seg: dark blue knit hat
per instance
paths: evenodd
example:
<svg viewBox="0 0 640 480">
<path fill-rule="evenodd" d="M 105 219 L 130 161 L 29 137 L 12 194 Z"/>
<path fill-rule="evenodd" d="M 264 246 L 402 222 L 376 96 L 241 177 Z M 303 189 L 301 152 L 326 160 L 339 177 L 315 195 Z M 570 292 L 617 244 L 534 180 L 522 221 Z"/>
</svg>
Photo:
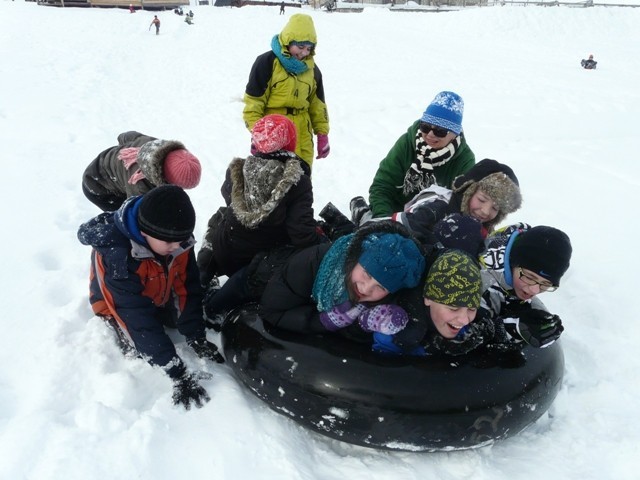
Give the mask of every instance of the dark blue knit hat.
<svg viewBox="0 0 640 480">
<path fill-rule="evenodd" d="M 463 215 L 459 213 L 454 213 L 437 222 L 433 228 L 434 235 L 443 246 L 448 249 L 455 249 L 463 251 L 476 258 L 484 249 L 484 239 L 482 229 L 482 223 L 477 219 L 468 215 Z"/>
<path fill-rule="evenodd" d="M 387 233 L 383 234 L 372 234 L 366 237 L 362 244 L 362 253 L 359 260 L 360 265 L 381 285 L 391 293 L 395 292 L 403 288 L 412 288 L 418 285 L 425 268 L 425 260 L 417 245 L 413 240 L 396 233 Z"/>
<path fill-rule="evenodd" d="M 444 91 L 437 94 L 422 116 L 421 121 L 436 126 L 440 127 L 453 132 L 458 136 L 462 130 L 462 120 L 464 108 L 464 103 L 462 99 L 458 94 L 448 91 Z"/>
</svg>

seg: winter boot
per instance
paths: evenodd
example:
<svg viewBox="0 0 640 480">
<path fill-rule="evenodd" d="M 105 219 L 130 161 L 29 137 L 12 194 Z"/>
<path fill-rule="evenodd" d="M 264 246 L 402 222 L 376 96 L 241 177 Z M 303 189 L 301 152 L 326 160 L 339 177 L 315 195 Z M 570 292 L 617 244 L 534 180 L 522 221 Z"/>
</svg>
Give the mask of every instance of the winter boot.
<svg viewBox="0 0 640 480">
<path fill-rule="evenodd" d="M 352 221 L 355 225 L 359 226 L 371 220 L 373 216 L 370 207 L 362 196 L 358 196 L 353 198 L 350 202 L 350 208 L 352 217 Z"/>
</svg>

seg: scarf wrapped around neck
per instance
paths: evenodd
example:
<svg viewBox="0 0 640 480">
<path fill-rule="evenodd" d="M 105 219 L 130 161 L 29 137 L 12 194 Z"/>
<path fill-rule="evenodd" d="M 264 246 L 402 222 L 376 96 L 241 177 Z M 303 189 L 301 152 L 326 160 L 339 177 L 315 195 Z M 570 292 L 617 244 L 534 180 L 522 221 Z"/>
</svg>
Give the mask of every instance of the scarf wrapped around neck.
<svg viewBox="0 0 640 480">
<path fill-rule="evenodd" d="M 462 141 L 461 134 L 455 138 L 446 146 L 438 150 L 432 148 L 425 142 L 419 129 L 417 130 L 415 139 L 416 145 L 416 156 L 406 173 L 403 184 L 403 195 L 409 196 L 431 186 L 436 183 L 434 168 L 444 165 L 451 160 L 460 146 Z"/>
<path fill-rule="evenodd" d="M 313 285 L 312 294 L 313 299 L 317 302 L 317 309 L 321 312 L 327 311 L 335 306 L 348 300 L 348 294 L 345 282 L 345 265 L 349 248 L 353 240 L 354 234 L 351 234 L 338 238 L 327 252 L 322 260 Z"/>
<path fill-rule="evenodd" d="M 278 38 L 277 33 L 272 39 L 271 48 L 274 53 L 282 65 L 285 70 L 289 73 L 296 75 L 305 72 L 308 68 L 306 63 L 294 57 L 290 56 L 285 56 L 283 53 L 283 49 Z"/>
</svg>

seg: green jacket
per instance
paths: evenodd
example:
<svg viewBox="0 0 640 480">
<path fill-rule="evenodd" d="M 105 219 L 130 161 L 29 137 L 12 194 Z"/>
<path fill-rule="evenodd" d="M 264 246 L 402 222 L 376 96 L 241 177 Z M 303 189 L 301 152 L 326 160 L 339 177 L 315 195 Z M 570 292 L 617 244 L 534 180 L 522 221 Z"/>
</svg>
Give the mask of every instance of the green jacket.
<svg viewBox="0 0 640 480">
<path fill-rule="evenodd" d="M 405 176 L 416 156 L 416 134 L 420 120 L 418 120 L 410 126 L 405 134 L 400 137 L 384 159 L 380 163 L 369 191 L 369 202 L 374 217 L 388 216 L 396 212 L 403 211 L 405 205 L 417 192 L 405 197 L 403 193 L 403 185 Z M 450 189 L 454 179 L 469 170 L 475 163 L 475 156 L 467 144 L 463 133 L 461 133 L 461 145 L 454 155 L 446 164 L 434 168 L 434 173 L 438 185 Z"/>
<path fill-rule="evenodd" d="M 298 136 L 295 153 L 311 166 L 314 156 L 313 134 L 329 134 L 329 119 L 324 97 L 322 75 L 313 58 L 316 48 L 304 61 L 308 67 L 306 71 L 296 75 L 288 73 L 271 50 L 257 57 L 252 67 L 244 96 L 243 120 L 250 131 L 259 119 L 269 114 L 284 114 L 293 121 L 296 126 Z M 310 41 L 317 45 L 317 38 L 312 21 L 308 15 L 296 14 L 290 20 L 278 37 L 283 56 L 289 56 L 286 46 L 292 41 Z"/>
</svg>

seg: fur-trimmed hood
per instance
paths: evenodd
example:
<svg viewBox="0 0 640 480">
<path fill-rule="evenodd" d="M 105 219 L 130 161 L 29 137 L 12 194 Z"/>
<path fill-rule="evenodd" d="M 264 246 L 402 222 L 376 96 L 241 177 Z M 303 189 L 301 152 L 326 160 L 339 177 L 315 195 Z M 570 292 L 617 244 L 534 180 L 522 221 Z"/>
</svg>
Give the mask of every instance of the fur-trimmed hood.
<svg viewBox="0 0 640 480">
<path fill-rule="evenodd" d="M 268 217 L 281 202 L 289 190 L 296 185 L 304 173 L 300 158 L 290 152 L 277 152 L 283 155 L 277 158 L 270 156 L 249 156 L 245 159 L 239 158 L 234 158 L 229 166 L 230 175 L 232 183 L 231 198 L 231 206 L 235 216 L 241 224 L 247 228 L 256 228 L 264 219 Z"/>
<path fill-rule="evenodd" d="M 459 210 L 464 214 L 469 214 L 469 201 L 479 188 L 489 196 L 498 205 L 499 211 L 494 219 L 483 224 L 488 231 L 492 232 L 495 226 L 504 220 L 507 215 L 516 211 L 521 207 L 522 198 L 517 177 L 510 167 L 491 159 L 483 159 L 464 174 L 456 178 L 452 185 L 453 197 L 451 202 L 459 203 Z"/>
<path fill-rule="evenodd" d="M 164 161 L 169 153 L 175 150 L 186 149 L 183 143 L 175 140 L 167 140 L 157 139 L 148 142 L 141 146 L 137 155 L 137 163 L 145 178 L 156 186 L 167 184 L 163 170 Z"/>
</svg>

